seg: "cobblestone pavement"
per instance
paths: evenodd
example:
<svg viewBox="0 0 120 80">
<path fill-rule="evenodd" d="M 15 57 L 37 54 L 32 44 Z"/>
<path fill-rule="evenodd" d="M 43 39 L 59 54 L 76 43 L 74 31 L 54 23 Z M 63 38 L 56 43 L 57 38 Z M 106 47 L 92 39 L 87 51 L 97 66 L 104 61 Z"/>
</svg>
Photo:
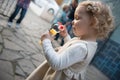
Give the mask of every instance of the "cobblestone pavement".
<svg viewBox="0 0 120 80">
<path fill-rule="evenodd" d="M 34 14 L 30 9 L 29 9 L 27 14 L 22 23 L 20 28 L 18 29 L 15 28 L 15 20 L 14 22 L 11 28 L 10 29 L 7 25 L 7 22 L 8 18 L 6 17 L 0 16 L 0 80 L 25 80 L 26 77 L 38 66 L 45 60 L 41 46 L 38 42 L 41 34 L 45 32 L 50 26 L 50 23 L 47 22 L 42 19 Z M 108 80 L 105 76 L 94 67 L 92 66 L 91 65 L 88 69 L 87 75 L 87 79 L 90 80 Z M 54 46 L 60 46 L 58 45 L 54 44 L 56 45 Z"/>
<path fill-rule="evenodd" d="M 28 12 L 21 25 L 20 24 L 20 28 L 18 29 L 15 28 L 15 20 L 14 22 L 11 28 L 10 29 L 7 25 L 7 22 L 8 18 L 6 17 L 0 16 L 0 66 L 0 80 L 24 80 L 36 67 L 42 63 L 45 59 L 42 54 L 42 52 L 43 52 L 41 47 L 38 43 L 40 36 L 40 35 L 50 27 L 50 24 L 47 22 L 41 19 L 33 13 L 32 12 L 31 10 L 28 10 Z"/>
</svg>

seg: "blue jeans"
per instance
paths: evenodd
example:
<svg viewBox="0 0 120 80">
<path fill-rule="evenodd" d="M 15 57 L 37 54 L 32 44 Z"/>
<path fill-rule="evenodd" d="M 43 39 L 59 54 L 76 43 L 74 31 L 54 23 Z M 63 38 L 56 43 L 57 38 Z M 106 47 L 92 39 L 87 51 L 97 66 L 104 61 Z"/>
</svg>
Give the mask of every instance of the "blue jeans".
<svg viewBox="0 0 120 80">
<path fill-rule="evenodd" d="M 67 26 L 67 30 L 69 34 L 71 37 L 72 38 L 76 36 L 73 34 L 72 28 L 72 24 L 70 24 Z"/>
<path fill-rule="evenodd" d="M 72 24 L 70 24 L 67 26 L 67 30 L 70 35 L 70 32 L 72 28 Z"/>
<path fill-rule="evenodd" d="M 25 9 L 17 5 L 16 6 L 15 10 L 11 16 L 8 21 L 10 22 L 14 21 L 13 20 L 17 15 L 22 8 L 21 14 L 20 12 L 20 16 L 16 23 L 20 24 L 23 19 L 24 18 L 27 11 L 27 9 Z"/>
</svg>

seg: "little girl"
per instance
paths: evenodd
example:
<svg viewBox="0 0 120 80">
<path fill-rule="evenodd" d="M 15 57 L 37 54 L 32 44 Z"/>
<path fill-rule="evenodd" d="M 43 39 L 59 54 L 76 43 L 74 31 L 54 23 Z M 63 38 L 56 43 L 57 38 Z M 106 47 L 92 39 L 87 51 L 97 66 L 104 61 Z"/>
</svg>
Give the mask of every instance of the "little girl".
<svg viewBox="0 0 120 80">
<path fill-rule="evenodd" d="M 41 38 L 45 56 L 47 61 L 46 61 L 35 70 L 27 79 L 28 80 L 85 80 L 85 72 L 87 67 L 94 56 L 95 53 L 97 48 L 97 44 L 96 39 L 102 39 L 106 37 L 107 37 L 108 33 L 113 29 L 113 18 L 111 14 L 111 12 L 108 6 L 101 2 L 97 1 L 83 1 L 85 2 L 81 2 L 76 9 L 74 16 L 74 19 L 72 23 L 73 30 L 74 34 L 76 37 L 72 39 L 71 39 L 66 30 L 60 32 L 61 36 L 63 36 L 66 43 L 57 53 L 52 46 L 51 42 L 51 38 L 49 34 L 43 34 Z"/>
</svg>

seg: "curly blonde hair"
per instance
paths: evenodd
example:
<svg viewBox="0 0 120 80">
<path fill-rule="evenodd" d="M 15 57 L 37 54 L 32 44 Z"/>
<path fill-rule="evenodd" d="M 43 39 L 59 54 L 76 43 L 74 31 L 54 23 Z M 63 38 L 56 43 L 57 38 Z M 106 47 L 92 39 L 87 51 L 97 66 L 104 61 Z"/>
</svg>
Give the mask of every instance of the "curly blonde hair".
<svg viewBox="0 0 120 80">
<path fill-rule="evenodd" d="M 86 10 L 86 11 L 90 16 L 92 19 L 92 25 L 94 25 L 93 29 L 95 29 L 97 37 L 97 38 L 102 39 L 106 38 L 110 32 L 114 29 L 113 22 L 114 22 L 114 18 L 113 17 L 109 6 L 99 1 L 85 1 L 81 2 L 78 6 L 84 6 Z"/>
</svg>

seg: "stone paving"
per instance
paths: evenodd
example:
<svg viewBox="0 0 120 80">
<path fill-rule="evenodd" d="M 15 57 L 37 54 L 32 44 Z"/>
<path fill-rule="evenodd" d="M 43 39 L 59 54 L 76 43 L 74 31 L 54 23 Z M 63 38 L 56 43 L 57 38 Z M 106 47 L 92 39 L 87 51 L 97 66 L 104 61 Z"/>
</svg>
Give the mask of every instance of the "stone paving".
<svg viewBox="0 0 120 80">
<path fill-rule="evenodd" d="M 18 29 L 15 28 L 15 20 L 11 28 L 8 27 L 7 24 L 8 17 L 4 17 L 0 15 L 0 80 L 25 80 L 26 77 L 38 66 L 42 63 L 45 59 L 43 55 L 42 47 L 41 46 L 38 42 L 41 35 L 43 33 L 49 28 L 50 28 L 50 23 L 47 22 L 42 19 L 34 14 L 30 9 L 29 9 L 26 16 L 22 22 L 21 27 Z M 87 74 L 87 79 L 90 80 L 109 80 L 109 79 L 96 69 L 94 66 L 90 66 L 88 69 Z M 54 40 L 55 45 L 53 46 L 58 46 L 55 41 Z"/>
<path fill-rule="evenodd" d="M 43 57 L 41 45 L 38 44 L 39 39 L 41 34 L 45 31 L 50 27 L 50 25 L 49 23 L 45 21 L 40 19 L 38 16 L 32 14 L 35 14 L 29 11 L 31 10 L 28 10 L 28 12 L 21 25 L 20 29 L 16 29 L 15 26 L 15 20 L 14 22 L 11 28 L 10 29 L 7 25 L 7 22 L 8 18 L 6 17 L 0 16 L 0 66 L 0 80 L 23 80 L 38 66 L 46 59 Z"/>
<path fill-rule="evenodd" d="M 0 0 L 0 14 L 2 14 L 6 16 L 10 16 L 14 9 L 16 5 L 17 1 L 18 0 Z"/>
</svg>

